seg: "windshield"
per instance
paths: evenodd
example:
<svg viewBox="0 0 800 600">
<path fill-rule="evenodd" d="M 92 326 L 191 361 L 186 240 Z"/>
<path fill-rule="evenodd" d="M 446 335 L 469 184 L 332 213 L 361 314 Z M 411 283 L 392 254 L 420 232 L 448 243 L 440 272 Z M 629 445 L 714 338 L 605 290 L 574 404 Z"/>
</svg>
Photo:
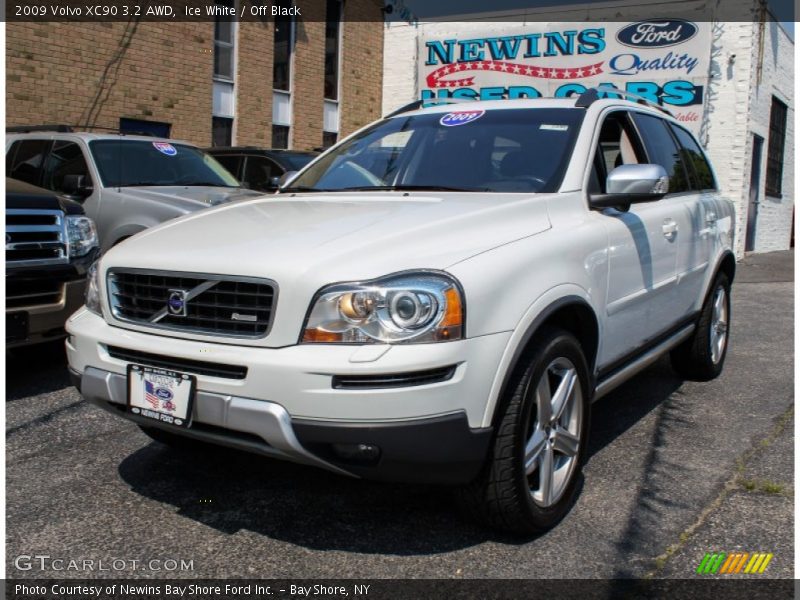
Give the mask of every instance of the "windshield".
<svg viewBox="0 0 800 600">
<path fill-rule="evenodd" d="M 293 181 L 291 186 L 281 191 L 339 191 L 343 190 L 420 189 L 502 192 L 553 192 L 559 189 L 585 111 L 573 108 L 507 109 L 486 111 L 461 109 L 448 113 L 430 113 L 384 120 L 350 140 L 324 157 Z"/>
<path fill-rule="evenodd" d="M 239 182 L 214 159 L 197 148 L 180 144 L 120 139 L 91 141 L 90 148 L 105 187 L 144 186 L 210 186 L 239 187 Z"/>
</svg>

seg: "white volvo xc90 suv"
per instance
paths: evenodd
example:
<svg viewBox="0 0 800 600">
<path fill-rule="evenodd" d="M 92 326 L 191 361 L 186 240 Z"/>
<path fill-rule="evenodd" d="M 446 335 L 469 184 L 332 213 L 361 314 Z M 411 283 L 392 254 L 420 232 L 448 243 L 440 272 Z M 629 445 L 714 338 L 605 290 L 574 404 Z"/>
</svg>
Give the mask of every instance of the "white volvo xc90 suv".
<svg viewBox="0 0 800 600">
<path fill-rule="evenodd" d="M 667 352 L 684 378 L 707 380 L 720 374 L 726 354 L 733 274 L 733 205 L 720 197 L 712 167 L 694 136 L 662 110 L 638 102 L 604 98 L 592 89 L 577 98 L 479 102 L 400 111 L 352 135 L 295 175 L 279 194 L 217 207 L 157 226 L 110 250 L 96 265 L 84 307 L 69 320 L 67 348 L 73 380 L 87 400 L 136 423 L 155 440 L 174 445 L 194 438 L 370 479 L 458 484 L 463 506 L 495 527 L 526 533 L 552 527 L 570 508 L 587 447 L 590 404 Z"/>
</svg>

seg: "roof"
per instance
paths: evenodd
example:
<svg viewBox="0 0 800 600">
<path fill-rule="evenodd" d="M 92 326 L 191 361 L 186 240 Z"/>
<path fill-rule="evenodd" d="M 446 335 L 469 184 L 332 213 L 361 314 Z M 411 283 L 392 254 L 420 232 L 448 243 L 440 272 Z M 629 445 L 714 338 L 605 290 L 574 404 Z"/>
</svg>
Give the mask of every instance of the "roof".
<svg viewBox="0 0 800 600">
<path fill-rule="evenodd" d="M 277 149 L 265 148 L 253 146 L 224 146 L 226 147 L 216 146 L 218 147 L 205 148 L 205 152 L 222 154 L 229 153 L 241 153 L 245 152 L 256 153 L 267 153 L 277 155 L 297 155 L 316 156 L 318 153 L 312 151 Z"/>
<path fill-rule="evenodd" d="M 79 131 L 73 132 L 63 132 L 39 130 L 40 131 L 20 132 L 7 132 L 6 138 L 26 138 L 24 137 L 55 139 L 72 139 L 79 138 L 87 141 L 104 140 L 112 139 L 117 140 L 121 139 L 134 141 L 157 142 L 186 145 L 195 147 L 195 145 L 185 141 L 173 139 L 150 136 L 137 135 L 121 133 L 106 133 L 84 132 Z"/>
</svg>

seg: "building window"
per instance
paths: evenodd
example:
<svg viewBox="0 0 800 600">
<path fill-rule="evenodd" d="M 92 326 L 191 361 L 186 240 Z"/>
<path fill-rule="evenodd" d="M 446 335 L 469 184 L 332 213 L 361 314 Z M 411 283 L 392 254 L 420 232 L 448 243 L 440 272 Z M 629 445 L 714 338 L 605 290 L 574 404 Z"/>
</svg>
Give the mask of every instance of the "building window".
<svg viewBox="0 0 800 600">
<path fill-rule="evenodd" d="M 292 119 L 291 98 L 292 70 L 292 59 L 294 39 L 294 20 L 290 17 L 276 17 L 274 21 L 273 88 L 272 147 L 278 149 L 288 149 L 290 145 Z"/>
<path fill-rule="evenodd" d="M 769 137 L 768 146 L 766 182 L 766 194 L 775 197 L 780 197 L 782 192 L 783 168 L 787 119 L 787 106 L 777 98 L 773 97 L 770 115 Z"/>
<path fill-rule="evenodd" d="M 233 121 L 232 118 L 213 116 L 212 119 L 212 146 L 217 147 L 222 146 L 227 147 L 232 145 Z"/>
<path fill-rule="evenodd" d="M 233 142 L 233 134 L 235 114 L 235 92 L 234 88 L 236 51 L 235 47 L 236 35 L 236 23 L 229 17 L 216 17 L 214 27 L 214 63 L 212 101 L 212 146 L 231 146 Z M 235 0 L 217 0 L 215 4 L 228 7 L 235 8 Z"/>
<path fill-rule="evenodd" d="M 235 31 L 234 33 L 235 22 L 229 17 L 217 17 L 215 20 L 214 37 L 214 77 L 232 81 L 234 78 Z M 217 0 L 215 4 L 228 7 L 234 7 L 234 0 Z"/>
<path fill-rule="evenodd" d="M 276 17 L 274 23 L 275 27 L 274 32 L 274 45 L 273 86 L 274 90 L 291 91 L 291 64 L 293 45 L 293 17 Z"/>
<path fill-rule="evenodd" d="M 338 137 L 338 133 L 325 131 L 323 134 L 323 148 L 328 148 L 336 144 Z"/>
<path fill-rule="evenodd" d="M 342 6 L 341 0 L 326 0 L 326 21 L 324 87 L 323 140 L 323 147 L 328 148 L 337 142 L 339 130 L 339 84 Z"/>
<path fill-rule="evenodd" d="M 272 148 L 277 149 L 288 149 L 289 145 L 289 137 L 290 127 L 285 125 L 277 125 L 273 124 L 272 129 Z"/>
<path fill-rule="evenodd" d="M 171 127 L 171 123 L 142 120 L 140 119 L 121 117 L 120 122 L 119 131 L 122 133 L 152 135 L 157 137 L 170 138 Z"/>
<path fill-rule="evenodd" d="M 338 100 L 339 76 L 339 55 L 342 6 L 340 0 L 327 0 L 326 11 L 325 44 L 324 94 L 324 99 L 334 100 Z"/>
</svg>

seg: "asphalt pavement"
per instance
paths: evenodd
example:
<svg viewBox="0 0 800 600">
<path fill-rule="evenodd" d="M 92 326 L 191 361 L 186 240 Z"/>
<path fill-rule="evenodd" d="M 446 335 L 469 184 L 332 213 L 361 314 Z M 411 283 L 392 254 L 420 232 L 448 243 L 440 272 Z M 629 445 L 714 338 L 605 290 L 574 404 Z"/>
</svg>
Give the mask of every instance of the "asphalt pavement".
<svg viewBox="0 0 800 600">
<path fill-rule="evenodd" d="M 567 578 L 692 577 L 706 552 L 772 552 L 767 576 L 793 578 L 794 482 L 793 478 L 794 302 L 792 251 L 750 257 L 739 265 L 734 286 L 731 343 L 723 376 L 710 383 L 682 382 L 664 359 L 593 406 L 590 454 L 576 506 L 559 526 L 542 536 L 522 539 L 497 534 L 462 520 L 454 509 L 450 490 L 440 487 L 378 484 L 344 478 L 323 471 L 216 448 L 187 454 L 172 451 L 150 440 L 135 427 L 84 402 L 68 381 L 62 349 L 58 345 L 23 350 L 7 356 L 7 577 L 68 577 L 453 578 Z"/>
</svg>

